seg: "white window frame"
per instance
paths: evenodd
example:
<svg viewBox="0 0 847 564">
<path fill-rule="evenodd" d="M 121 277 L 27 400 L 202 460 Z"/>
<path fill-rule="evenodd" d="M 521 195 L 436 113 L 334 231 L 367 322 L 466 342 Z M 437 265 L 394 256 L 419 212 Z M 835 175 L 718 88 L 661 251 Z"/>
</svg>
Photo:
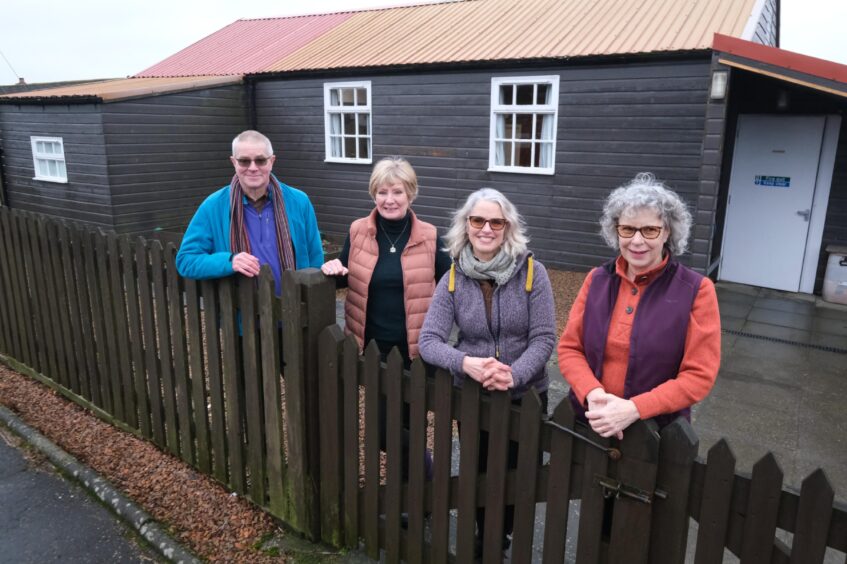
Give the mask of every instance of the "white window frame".
<svg viewBox="0 0 847 564">
<path fill-rule="evenodd" d="M 490 120 L 489 171 L 513 173 L 555 175 L 556 141 L 558 124 L 559 86 L 559 75 L 540 75 L 538 76 L 524 76 L 492 77 L 491 84 L 491 111 Z M 551 115 L 553 124 L 550 163 L 546 166 L 521 166 L 498 164 L 496 156 L 498 142 L 506 142 L 511 141 L 511 162 L 514 162 L 515 148 L 515 132 L 516 128 L 512 127 L 512 138 L 497 138 L 497 116 L 504 114 L 526 114 L 533 113 L 533 131 L 535 131 L 536 116 L 541 115 Z M 501 104 L 499 100 L 499 94 L 501 86 L 508 85 L 525 85 L 527 84 L 546 84 L 551 87 L 550 98 L 550 103 L 544 104 L 520 105 L 514 104 Z M 526 141 L 532 141 L 532 155 L 535 155 L 536 142 L 542 141 L 533 137 Z M 533 157 L 530 162 L 535 162 Z M 537 101 L 534 95 L 533 100 Z"/>
<path fill-rule="evenodd" d="M 340 82 L 324 83 L 325 142 L 325 162 L 369 164 L 373 163 L 373 139 L 371 93 L 371 81 L 359 81 L 357 82 Z M 340 106 L 331 106 L 331 91 L 339 89 L 366 89 L 366 105 Z M 352 158 L 333 155 L 332 147 L 334 138 L 342 138 L 341 150 L 343 155 L 344 145 L 343 139 L 351 137 L 355 139 L 357 158 Z M 343 131 L 344 114 L 354 114 L 356 122 L 355 130 L 352 135 L 345 135 Z M 342 133 L 338 134 L 331 131 L 331 121 L 333 115 L 342 115 Z M 367 134 L 359 134 L 358 129 L 359 116 L 366 113 L 368 117 Z M 368 139 L 368 158 L 359 158 L 359 143 L 361 139 Z"/>
<path fill-rule="evenodd" d="M 63 139 L 60 137 L 53 137 L 31 136 L 31 146 L 32 150 L 35 175 L 33 179 L 35 180 L 60 183 L 68 183 L 67 171 L 63 145 Z M 49 143 L 58 145 L 58 152 L 45 152 L 38 149 L 38 143 Z M 52 162 L 56 163 L 56 174 L 50 174 L 49 169 L 46 173 L 40 163 L 48 163 Z M 48 169 L 50 165 L 45 165 Z"/>
</svg>

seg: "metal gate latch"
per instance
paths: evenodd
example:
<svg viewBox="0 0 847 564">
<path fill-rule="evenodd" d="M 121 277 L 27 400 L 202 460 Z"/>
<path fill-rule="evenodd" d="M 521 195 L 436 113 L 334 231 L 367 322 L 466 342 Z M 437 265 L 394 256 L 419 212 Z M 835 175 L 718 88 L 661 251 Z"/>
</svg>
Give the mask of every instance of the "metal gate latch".
<svg viewBox="0 0 847 564">
<path fill-rule="evenodd" d="M 594 474 L 594 483 L 602 488 L 604 498 L 608 499 L 613 497 L 618 498 L 622 496 L 631 498 L 647 504 L 651 504 L 654 495 L 662 499 L 666 499 L 667 493 L 658 489 L 653 492 L 646 491 L 636 487 L 625 484 L 616 479 L 598 474 Z"/>
</svg>

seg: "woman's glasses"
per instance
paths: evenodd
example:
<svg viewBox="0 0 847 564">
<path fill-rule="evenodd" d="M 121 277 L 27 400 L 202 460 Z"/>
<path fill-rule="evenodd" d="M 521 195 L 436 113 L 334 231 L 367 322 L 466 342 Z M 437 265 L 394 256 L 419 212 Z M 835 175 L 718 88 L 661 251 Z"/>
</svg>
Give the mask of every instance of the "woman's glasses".
<svg viewBox="0 0 847 564">
<path fill-rule="evenodd" d="M 639 231 L 644 239 L 657 239 L 663 230 L 663 226 L 643 226 L 639 228 L 633 226 L 616 224 L 616 230 L 619 236 L 623 238 L 633 238 Z"/>
<path fill-rule="evenodd" d="M 264 157 L 258 157 L 253 159 L 247 158 L 239 158 L 235 159 L 238 165 L 244 168 L 248 168 L 251 164 L 251 162 L 256 164 L 257 167 L 261 167 L 265 166 L 268 162 L 270 158 Z"/>
<path fill-rule="evenodd" d="M 492 230 L 497 231 L 504 229 L 504 228 L 508 222 L 505 218 L 486 218 L 479 216 L 469 216 L 468 221 L 471 226 L 476 229 L 483 229 L 487 222 Z"/>
</svg>

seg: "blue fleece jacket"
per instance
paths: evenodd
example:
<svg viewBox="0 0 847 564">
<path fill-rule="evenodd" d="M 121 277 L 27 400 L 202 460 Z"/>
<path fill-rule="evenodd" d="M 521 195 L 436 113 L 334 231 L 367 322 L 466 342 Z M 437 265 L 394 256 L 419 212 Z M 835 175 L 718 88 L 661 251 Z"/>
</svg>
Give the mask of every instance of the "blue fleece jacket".
<svg viewBox="0 0 847 564">
<path fill-rule="evenodd" d="M 234 273 L 230 259 L 230 186 L 228 185 L 209 195 L 199 207 L 185 232 L 176 260 L 178 272 L 184 277 L 195 279 L 208 279 L 228 276 Z M 304 192 L 280 183 L 294 251 L 297 269 L 312 267 L 319 268 L 324 261 L 321 239 L 313 207 L 308 197 Z M 280 280 L 276 279 L 276 287 L 279 294 Z M 245 209 L 251 206 L 245 201 Z"/>
</svg>

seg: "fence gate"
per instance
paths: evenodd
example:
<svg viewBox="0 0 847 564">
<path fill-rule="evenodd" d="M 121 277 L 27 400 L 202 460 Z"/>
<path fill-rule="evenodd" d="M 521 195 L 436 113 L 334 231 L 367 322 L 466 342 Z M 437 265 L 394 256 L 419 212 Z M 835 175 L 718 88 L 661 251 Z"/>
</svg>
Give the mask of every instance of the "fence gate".
<svg viewBox="0 0 847 564">
<path fill-rule="evenodd" d="M 688 529 L 688 490 L 698 442 L 687 421 L 681 419 L 663 430 L 661 438 L 653 422 L 636 422 L 614 446 L 575 422 L 570 402 L 562 400 L 548 420 L 537 393 L 529 393 L 519 405 L 513 405 L 507 393 L 483 393 L 476 382 L 468 381 L 461 390 L 454 388 L 449 373 L 429 370 L 418 360 L 404 373 L 400 354 L 391 354 L 383 364 L 374 345 L 359 357 L 356 342 L 333 326 L 320 335 L 321 453 L 322 534 L 325 541 L 357 548 L 361 539 L 369 556 L 378 560 L 382 549 L 388 562 L 471 562 L 482 547 L 484 562 L 498 562 L 503 558 L 505 521 L 514 520 L 508 554 L 513 562 L 564 562 L 566 553 L 578 562 L 662 563 L 683 561 Z M 385 403 L 384 443 L 380 445 L 380 402 Z M 434 460 L 431 475 L 427 476 L 426 451 L 431 450 Z M 486 453 L 486 471 L 479 470 L 480 453 Z M 482 530 L 477 529 L 480 509 L 486 514 Z M 518 443 L 517 453 L 510 453 L 510 441 Z M 405 409 L 408 431 L 403 431 Z M 579 520 L 569 523 L 570 514 Z"/>
</svg>

